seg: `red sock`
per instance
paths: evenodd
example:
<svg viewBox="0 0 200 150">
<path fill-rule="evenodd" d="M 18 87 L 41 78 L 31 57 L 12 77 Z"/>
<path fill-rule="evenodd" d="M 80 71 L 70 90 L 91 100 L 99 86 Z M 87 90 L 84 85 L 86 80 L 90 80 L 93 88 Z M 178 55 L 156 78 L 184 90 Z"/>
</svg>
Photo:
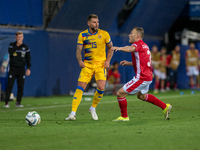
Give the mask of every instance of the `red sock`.
<svg viewBox="0 0 200 150">
<path fill-rule="evenodd" d="M 174 84 L 174 89 L 177 89 L 177 84 Z"/>
<path fill-rule="evenodd" d="M 154 89 L 159 89 L 159 81 L 155 81 L 155 85 Z"/>
<path fill-rule="evenodd" d="M 170 87 L 170 82 L 167 82 L 166 87 Z"/>
<path fill-rule="evenodd" d="M 123 98 L 117 98 L 118 100 L 119 105 L 121 112 L 121 116 L 125 118 L 128 117 L 127 112 L 127 101 L 125 97 Z"/>
<path fill-rule="evenodd" d="M 153 95 L 149 94 L 147 94 L 145 100 L 146 101 L 147 101 L 155 105 L 156 105 L 161 108 L 164 109 L 166 108 L 166 104 L 157 98 Z"/>
</svg>

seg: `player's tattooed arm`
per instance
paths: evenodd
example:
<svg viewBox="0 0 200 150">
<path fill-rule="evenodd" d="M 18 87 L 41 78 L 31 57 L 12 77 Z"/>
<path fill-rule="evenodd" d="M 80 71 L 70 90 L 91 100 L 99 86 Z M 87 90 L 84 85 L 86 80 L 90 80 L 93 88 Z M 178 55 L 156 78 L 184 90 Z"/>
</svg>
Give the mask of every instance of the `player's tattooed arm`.
<svg viewBox="0 0 200 150">
<path fill-rule="evenodd" d="M 81 54 L 83 47 L 83 45 L 81 45 L 77 44 L 76 53 L 76 57 L 80 67 L 83 68 L 85 67 L 85 65 L 83 61 L 82 60 L 82 54 Z"/>
<path fill-rule="evenodd" d="M 107 58 L 104 64 L 105 69 L 106 68 L 109 68 L 111 59 L 113 55 L 113 51 L 111 51 L 111 49 L 113 46 L 112 40 L 109 44 L 107 44 L 108 51 L 107 56 Z"/>
<path fill-rule="evenodd" d="M 113 51 L 111 51 L 111 49 L 113 46 L 112 40 L 108 45 L 107 43 L 108 51 L 107 55 L 107 59 L 110 63 L 110 61 L 113 55 Z"/>
</svg>

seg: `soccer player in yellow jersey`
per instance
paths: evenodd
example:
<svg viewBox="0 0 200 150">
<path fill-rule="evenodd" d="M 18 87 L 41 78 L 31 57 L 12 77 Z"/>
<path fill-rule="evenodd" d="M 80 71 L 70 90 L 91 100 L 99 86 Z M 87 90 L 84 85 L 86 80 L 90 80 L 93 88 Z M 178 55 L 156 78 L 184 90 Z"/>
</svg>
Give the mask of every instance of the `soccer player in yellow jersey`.
<svg viewBox="0 0 200 150">
<path fill-rule="evenodd" d="M 99 23 L 98 16 L 94 14 L 90 14 L 87 19 L 87 24 L 89 28 L 79 34 L 77 44 L 76 53 L 76 57 L 78 61 L 80 67 L 82 68 L 80 73 L 76 90 L 73 99 L 72 106 L 72 110 L 68 117 L 64 120 L 76 120 L 76 112 L 79 105 L 81 101 L 83 92 L 87 85 L 90 81 L 94 73 L 95 75 L 95 79 L 97 83 L 97 89 L 95 93 L 93 98 L 93 102 L 90 108 L 89 107 L 89 112 L 91 113 L 93 121 L 94 120 L 98 120 L 98 117 L 96 113 L 96 107 L 103 95 L 106 82 L 106 78 L 107 74 L 106 72 L 106 68 L 109 68 L 110 62 L 111 59 L 113 55 L 113 51 L 109 50 L 113 45 L 110 36 L 106 31 L 99 29 Z M 83 62 L 82 57 L 81 52 L 83 48 L 84 50 L 84 60 Z M 107 59 L 106 57 L 106 45 L 108 48 Z"/>
</svg>

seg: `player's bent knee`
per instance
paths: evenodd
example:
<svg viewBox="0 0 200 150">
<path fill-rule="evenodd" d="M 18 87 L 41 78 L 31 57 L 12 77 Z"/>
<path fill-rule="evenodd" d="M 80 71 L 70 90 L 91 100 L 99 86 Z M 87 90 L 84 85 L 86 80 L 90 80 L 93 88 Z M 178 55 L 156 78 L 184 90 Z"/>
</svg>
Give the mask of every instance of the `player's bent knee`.
<svg viewBox="0 0 200 150">
<path fill-rule="evenodd" d="M 97 86 L 98 90 L 103 91 L 106 89 L 103 87 L 98 87 Z"/>
<path fill-rule="evenodd" d="M 137 98 L 144 101 L 146 97 L 146 94 L 137 93 Z"/>
<path fill-rule="evenodd" d="M 116 94 L 118 98 L 122 98 L 126 96 L 128 94 L 122 89 L 124 88 L 122 88 L 118 90 Z"/>
</svg>

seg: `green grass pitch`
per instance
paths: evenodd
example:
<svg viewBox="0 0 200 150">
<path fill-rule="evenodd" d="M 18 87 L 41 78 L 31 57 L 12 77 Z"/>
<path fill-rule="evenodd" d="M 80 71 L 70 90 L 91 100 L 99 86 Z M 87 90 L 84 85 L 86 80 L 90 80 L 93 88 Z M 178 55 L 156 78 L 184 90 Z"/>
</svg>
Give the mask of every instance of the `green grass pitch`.
<svg viewBox="0 0 200 150">
<path fill-rule="evenodd" d="M 88 97 L 84 96 L 77 112 L 77 121 L 64 121 L 70 112 L 71 108 L 72 96 L 59 96 L 35 98 L 31 97 L 24 97 L 22 103 L 26 107 L 22 108 L 15 108 L 15 102 L 10 102 L 10 108 L 3 108 L 4 103 L 0 102 L 0 150 L 31 150 L 35 149 L 40 150 L 196 150 L 200 149 L 200 91 L 196 91 L 196 94 L 191 94 L 191 91 L 185 90 L 183 95 L 180 95 L 180 92 L 170 92 L 162 94 L 156 94 L 156 96 L 164 102 L 172 104 L 173 108 L 170 114 L 170 120 L 165 120 L 161 109 L 149 103 L 138 100 L 135 95 L 127 96 L 128 106 L 128 114 L 130 118 L 130 122 L 113 122 L 112 120 L 120 116 L 120 112 L 116 96 L 104 96 L 97 108 L 97 112 L 99 119 L 98 121 L 93 121 L 88 111 L 92 101 L 87 101 L 84 99 Z M 25 121 L 25 117 L 28 112 L 36 110 L 40 115 L 42 120 L 40 124 L 34 127 L 28 126 Z"/>
</svg>

